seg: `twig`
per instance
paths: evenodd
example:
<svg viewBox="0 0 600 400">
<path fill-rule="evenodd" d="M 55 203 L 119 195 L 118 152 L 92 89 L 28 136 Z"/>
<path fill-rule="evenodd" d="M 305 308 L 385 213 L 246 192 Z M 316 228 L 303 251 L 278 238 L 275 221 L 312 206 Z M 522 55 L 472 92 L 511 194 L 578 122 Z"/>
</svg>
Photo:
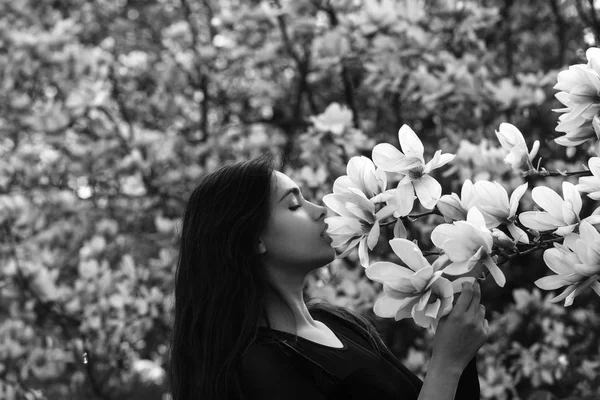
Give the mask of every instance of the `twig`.
<svg viewBox="0 0 600 400">
<path fill-rule="evenodd" d="M 192 20 L 192 11 L 188 0 L 181 0 L 184 17 L 190 28 L 192 39 L 192 48 L 195 58 L 194 63 L 196 68 L 197 76 L 196 78 L 190 76 L 190 82 L 194 89 L 199 89 L 203 96 L 200 106 L 201 117 L 200 124 L 200 129 L 202 133 L 202 142 L 208 138 L 208 115 L 209 105 L 211 101 L 209 94 L 208 87 L 209 79 L 207 74 L 203 71 L 199 62 L 200 56 L 198 52 L 199 45 L 198 40 L 200 34 L 198 29 Z M 210 18 L 208 23 L 211 41 L 214 37 L 215 33 L 211 23 L 212 17 L 212 9 L 207 0 L 203 1 Z"/>
<path fill-rule="evenodd" d="M 578 175 L 585 176 L 589 176 L 593 174 L 590 170 L 586 170 L 569 172 L 565 171 L 565 172 L 557 170 L 558 171 L 553 172 L 546 170 L 537 170 L 533 169 L 522 173 L 522 177 L 537 176 L 542 177 L 565 176 L 574 176 Z"/>
<path fill-rule="evenodd" d="M 345 57 L 342 61 L 342 68 L 341 72 L 345 95 L 346 101 L 351 110 L 353 114 L 353 126 L 358 129 L 360 129 L 360 120 L 356 104 L 354 92 L 354 86 L 352 77 L 347 65 L 349 61 Z"/>
</svg>

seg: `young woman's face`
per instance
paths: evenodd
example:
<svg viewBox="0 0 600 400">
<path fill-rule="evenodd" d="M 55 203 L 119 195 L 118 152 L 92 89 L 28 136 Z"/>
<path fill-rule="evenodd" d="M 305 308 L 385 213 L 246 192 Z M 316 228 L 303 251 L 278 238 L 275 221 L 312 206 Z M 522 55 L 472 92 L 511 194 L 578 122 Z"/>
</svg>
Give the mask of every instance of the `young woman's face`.
<svg viewBox="0 0 600 400">
<path fill-rule="evenodd" d="M 278 171 L 274 171 L 270 202 L 271 215 L 266 228 L 261 237 L 261 249 L 263 253 L 263 259 L 267 265 L 283 268 L 287 271 L 305 274 L 316 268 L 323 266 L 334 260 L 336 251 L 330 245 L 331 239 L 324 231 L 326 227 L 324 220 L 327 215 L 327 209 L 304 199 L 297 185 L 288 176 Z"/>
</svg>

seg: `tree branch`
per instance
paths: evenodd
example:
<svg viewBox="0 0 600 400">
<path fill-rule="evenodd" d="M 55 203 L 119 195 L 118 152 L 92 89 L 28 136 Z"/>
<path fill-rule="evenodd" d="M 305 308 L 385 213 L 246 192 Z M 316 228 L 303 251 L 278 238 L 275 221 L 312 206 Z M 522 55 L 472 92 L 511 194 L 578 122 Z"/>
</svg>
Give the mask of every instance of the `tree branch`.
<svg viewBox="0 0 600 400">
<path fill-rule="evenodd" d="M 344 58 L 342 61 L 342 69 L 341 73 L 343 82 L 346 101 L 351 110 L 353 114 L 353 126 L 358 129 L 360 129 L 360 120 L 358 112 L 356 105 L 354 93 L 354 86 L 352 77 L 351 73 L 348 69 L 347 63 Z"/>
<path fill-rule="evenodd" d="M 590 176 L 594 174 L 589 170 L 576 171 L 570 172 L 566 171 L 562 171 L 556 170 L 558 171 L 552 172 L 544 169 L 542 170 L 531 170 L 522 173 L 522 177 L 537 176 L 542 177 L 565 176 L 578 176 L 576 175 L 585 176 Z"/>
<path fill-rule="evenodd" d="M 182 8 L 184 17 L 190 28 L 192 39 L 194 58 L 194 62 L 196 69 L 197 77 L 190 76 L 192 87 L 199 90 L 203 96 L 200 106 L 201 119 L 200 120 L 200 129 L 202 133 L 202 137 L 201 142 L 205 141 L 208 137 L 208 114 L 211 101 L 208 88 L 209 84 L 209 76 L 203 71 L 199 62 L 200 56 L 198 50 L 199 45 L 198 40 L 200 33 L 197 27 L 192 20 L 192 11 L 188 0 L 181 0 Z M 209 16 L 208 24 L 211 43 L 216 33 L 211 23 L 212 17 L 212 9 L 207 0 L 202 0 L 207 9 Z"/>
</svg>

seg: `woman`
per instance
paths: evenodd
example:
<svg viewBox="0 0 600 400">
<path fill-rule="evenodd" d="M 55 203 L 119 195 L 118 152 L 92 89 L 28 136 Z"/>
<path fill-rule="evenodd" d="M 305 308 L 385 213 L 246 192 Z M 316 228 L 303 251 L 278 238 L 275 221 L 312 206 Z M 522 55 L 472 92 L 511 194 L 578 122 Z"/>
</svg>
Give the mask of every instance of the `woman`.
<svg viewBox="0 0 600 400">
<path fill-rule="evenodd" d="M 306 306 L 302 294 L 304 278 L 309 272 L 332 261 L 336 255 L 325 232 L 326 208 L 305 200 L 294 182 L 284 174 L 274 169 L 272 157 L 266 154 L 258 158 L 224 167 L 204 177 L 190 196 L 183 221 L 178 266 L 175 281 L 175 311 L 171 351 L 170 377 L 173 400 L 246 399 L 347 399 L 358 398 L 434 400 L 479 399 L 479 385 L 474 356 L 487 337 L 488 328 L 478 286 L 466 285 L 451 313 L 440 322 L 433 344 L 433 356 L 424 383 L 403 366 L 386 347 L 374 327 L 364 318 L 342 308 L 320 303 Z"/>
</svg>

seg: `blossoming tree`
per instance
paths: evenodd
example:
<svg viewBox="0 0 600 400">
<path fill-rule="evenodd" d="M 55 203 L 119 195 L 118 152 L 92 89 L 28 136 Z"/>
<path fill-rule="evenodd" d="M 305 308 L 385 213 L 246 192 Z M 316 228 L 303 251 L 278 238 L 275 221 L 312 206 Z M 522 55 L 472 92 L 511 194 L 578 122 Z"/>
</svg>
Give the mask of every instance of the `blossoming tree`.
<svg viewBox="0 0 600 400">
<path fill-rule="evenodd" d="M 502 122 L 496 134 L 501 146 L 507 151 L 505 162 L 524 176 L 581 175 L 579 185 L 562 182 L 562 196 L 544 185 L 534 187 L 530 193 L 539 210 L 519 211 L 519 202 L 529 187 L 524 182 L 510 196 L 500 183 L 483 180 L 473 183 L 467 179 L 463 184 L 460 197 L 455 193 L 443 195 L 440 183 L 430 175 L 431 171 L 452 162 L 454 155 L 437 150 L 429 162 L 425 163 L 423 143 L 409 126 L 403 125 L 397 134 L 402 151 L 389 143 L 378 143 L 372 150 L 372 161 L 365 157 L 354 157 L 348 162 L 347 174 L 338 178 L 333 187 L 333 193 L 324 197 L 325 204 L 338 215 L 326 219 L 334 247 L 344 250 L 337 257 L 344 257 L 358 244 L 360 263 L 366 270 L 366 277 L 383 284 L 383 294 L 374 305 L 374 314 L 398 320 L 412 316 L 416 324 L 434 331 L 440 319 L 452 310 L 452 295 L 461 290 L 461 282 L 487 278 L 490 274 L 498 286 L 503 287 L 507 281 L 500 265 L 521 254 L 543 249 L 543 261 L 556 274 L 538 279 L 535 284 L 544 291 L 566 287 L 563 292 L 550 300 L 570 306 L 578 294 L 590 289 L 600 296 L 600 234 L 595 226 L 600 227 L 600 206 L 589 216 L 581 218 L 582 192 L 594 200 L 600 199 L 600 157 L 591 157 L 585 170 L 573 172 L 552 172 L 534 167 L 533 162 L 540 144 L 536 140 L 530 152 L 521 131 L 512 124 Z M 555 96 L 567 107 L 556 111 L 562 113 L 556 130 L 566 134 L 554 140 L 558 145 L 598 147 L 600 137 L 600 49 L 590 48 L 586 53 L 589 63 L 574 65 L 559 74 L 555 89 L 562 90 Z M 420 215 L 411 215 L 416 198 L 425 210 L 443 217 L 431 233 L 431 241 L 440 251 L 432 253 L 437 257 L 431 265 L 416 244 L 408 240 L 402 220 Z M 402 263 L 383 261 L 370 262 L 369 251 L 377 245 L 381 227 L 394 223 L 394 237 L 389 244 Z M 393 173 L 398 185 L 393 185 L 386 173 Z"/>
</svg>

